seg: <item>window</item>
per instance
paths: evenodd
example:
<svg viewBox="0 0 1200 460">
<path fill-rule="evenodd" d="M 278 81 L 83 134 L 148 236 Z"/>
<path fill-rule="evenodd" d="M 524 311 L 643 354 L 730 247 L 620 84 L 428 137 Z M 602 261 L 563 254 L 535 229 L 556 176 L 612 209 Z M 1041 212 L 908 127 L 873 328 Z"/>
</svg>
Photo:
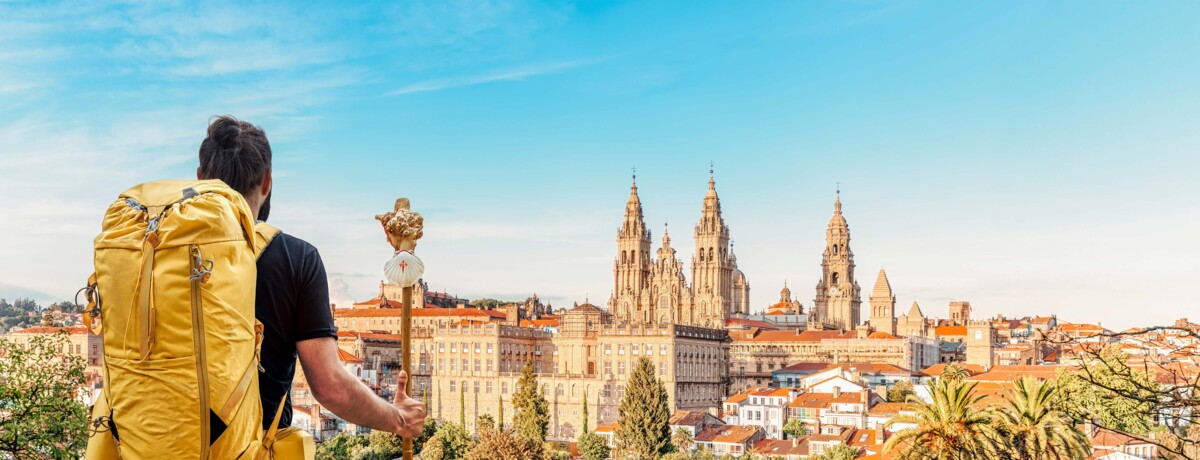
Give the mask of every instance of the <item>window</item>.
<svg viewBox="0 0 1200 460">
<path fill-rule="evenodd" d="M 487 362 L 487 369 L 486 369 L 489 373 L 493 371 L 493 363 L 494 361 L 489 359 Z"/>
<path fill-rule="evenodd" d="M 475 343 L 474 348 L 474 352 L 476 353 L 480 353 L 480 345 L 479 343 Z M 489 345 L 490 347 L 490 344 Z"/>
<path fill-rule="evenodd" d="M 624 375 L 625 373 L 625 363 L 624 361 L 620 361 L 619 363 L 618 361 L 618 374 L 620 375 Z"/>
<path fill-rule="evenodd" d="M 474 369 L 476 372 L 480 372 L 481 370 L 481 361 L 480 359 L 476 359 L 474 365 L 475 363 Z"/>
<path fill-rule="evenodd" d="M 667 365 L 665 361 L 661 361 L 659 367 L 659 374 L 664 376 L 666 375 Z"/>
<path fill-rule="evenodd" d="M 611 361 L 605 361 L 604 364 L 604 373 L 607 374 L 611 374 L 612 372 L 612 365 Z"/>
<path fill-rule="evenodd" d="M 438 352 L 440 353 L 444 353 L 445 351 L 445 344 L 443 343 L 439 343 L 438 346 Z"/>
<path fill-rule="evenodd" d="M 491 381 L 487 381 L 486 384 L 485 388 L 486 394 L 491 394 L 492 392 L 493 386 Z"/>
<path fill-rule="evenodd" d="M 640 353 L 640 347 L 635 344 L 631 346 L 631 354 L 634 355 L 639 355 Z"/>
<path fill-rule="evenodd" d="M 453 372 L 457 370 L 456 365 L 456 360 L 452 359 L 450 361 L 450 371 Z"/>
<path fill-rule="evenodd" d="M 831 274 L 831 284 L 834 285 L 838 285 L 839 283 L 839 275 L 836 271 Z"/>
<path fill-rule="evenodd" d="M 611 355 L 612 350 L 611 349 L 611 345 L 606 344 L 605 346 L 604 344 L 604 354 L 607 355 Z"/>
<path fill-rule="evenodd" d="M 455 393 L 456 391 L 456 382 L 454 381 L 450 381 L 449 388 L 450 393 Z"/>
<path fill-rule="evenodd" d="M 668 353 L 668 348 L 667 344 L 661 344 L 660 347 L 660 355 L 665 357 Z"/>
<path fill-rule="evenodd" d="M 477 379 L 474 383 L 474 393 L 478 394 L 480 390 L 480 383 Z M 465 387 L 465 383 L 464 381 L 464 385 Z"/>
<path fill-rule="evenodd" d="M 625 353 L 625 346 L 626 345 L 622 344 L 618 346 L 618 355 L 624 355 Z"/>
<path fill-rule="evenodd" d="M 488 343 L 487 346 L 487 353 L 490 354 L 493 352 L 493 345 L 492 343 Z"/>
<path fill-rule="evenodd" d="M 457 343 L 451 343 L 450 349 L 451 353 L 456 353 L 457 351 Z"/>
<path fill-rule="evenodd" d="M 507 382 L 501 382 L 501 394 L 507 394 L 508 392 L 508 387 Z"/>
<path fill-rule="evenodd" d="M 465 372 L 469 371 L 469 368 L 468 359 L 464 358 L 462 360 L 462 366 L 461 371 Z"/>
</svg>

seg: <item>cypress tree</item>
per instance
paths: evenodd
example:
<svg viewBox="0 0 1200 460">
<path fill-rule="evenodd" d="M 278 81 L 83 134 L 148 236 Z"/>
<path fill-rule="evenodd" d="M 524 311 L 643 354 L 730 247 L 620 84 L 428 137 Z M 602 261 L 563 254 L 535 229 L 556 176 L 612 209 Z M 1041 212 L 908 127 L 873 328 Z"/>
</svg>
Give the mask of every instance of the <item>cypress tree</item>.
<svg viewBox="0 0 1200 460">
<path fill-rule="evenodd" d="M 504 407 L 503 394 L 499 397 L 498 420 L 498 427 L 503 431 L 505 423 L 504 418 Z"/>
<path fill-rule="evenodd" d="M 588 397 L 585 390 L 582 412 L 583 421 L 582 422 L 582 433 L 589 433 L 589 424 Z"/>
<path fill-rule="evenodd" d="M 628 381 L 625 394 L 620 403 L 619 410 L 619 427 L 615 434 L 617 449 L 633 454 L 637 458 L 649 459 L 658 457 L 670 451 L 670 440 L 668 395 L 662 382 L 656 378 L 653 362 L 644 357 L 639 359 Z"/>
<path fill-rule="evenodd" d="M 465 397 L 466 389 L 464 384 L 464 388 L 461 389 L 460 396 L 460 410 L 459 425 L 465 429 L 466 428 L 465 421 Z"/>
<path fill-rule="evenodd" d="M 548 403 L 538 386 L 537 378 L 532 361 L 527 361 L 524 367 L 513 402 L 517 412 L 514 418 L 513 426 L 517 435 L 523 438 L 543 443 L 548 430 L 549 417 L 548 410 Z"/>
</svg>

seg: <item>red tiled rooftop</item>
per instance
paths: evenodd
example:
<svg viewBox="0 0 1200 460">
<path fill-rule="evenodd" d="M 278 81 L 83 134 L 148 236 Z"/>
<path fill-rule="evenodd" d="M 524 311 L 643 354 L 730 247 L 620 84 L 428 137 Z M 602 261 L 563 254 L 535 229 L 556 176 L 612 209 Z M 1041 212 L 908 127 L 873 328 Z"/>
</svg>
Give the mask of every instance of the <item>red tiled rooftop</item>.
<svg viewBox="0 0 1200 460">
<path fill-rule="evenodd" d="M 940 337 L 943 336 L 967 336 L 967 330 L 966 326 L 943 325 L 945 326 L 939 326 L 935 328 L 935 335 Z"/>
</svg>

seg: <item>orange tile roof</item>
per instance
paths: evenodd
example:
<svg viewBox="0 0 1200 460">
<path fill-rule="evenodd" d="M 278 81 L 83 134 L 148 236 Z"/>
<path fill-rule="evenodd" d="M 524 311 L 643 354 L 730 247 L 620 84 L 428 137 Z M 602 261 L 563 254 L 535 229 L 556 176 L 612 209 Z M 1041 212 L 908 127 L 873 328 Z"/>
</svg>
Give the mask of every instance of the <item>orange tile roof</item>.
<svg viewBox="0 0 1200 460">
<path fill-rule="evenodd" d="M 761 429 L 756 426 L 724 425 L 725 426 L 707 428 L 696 435 L 694 439 L 699 442 L 726 443 L 733 444 L 744 444 L 757 434 Z"/>
<path fill-rule="evenodd" d="M 754 444 L 755 450 L 761 454 L 770 457 L 781 456 L 794 456 L 807 457 L 809 454 L 809 447 L 806 439 L 801 439 L 794 442 L 793 440 L 785 440 L 763 439 Z"/>
<path fill-rule="evenodd" d="M 788 407 L 793 408 L 821 408 L 828 407 L 834 398 L 833 393 L 807 393 L 799 396 L 789 403 Z"/>
<path fill-rule="evenodd" d="M 398 334 L 375 333 L 350 331 L 338 331 L 339 338 L 358 338 L 384 340 L 393 340 L 398 341 L 402 340 L 402 335 Z"/>
<path fill-rule="evenodd" d="M 771 389 L 770 388 L 752 392 L 753 396 L 774 397 L 784 397 L 788 396 L 792 389 L 787 388 L 783 388 Z"/>
<path fill-rule="evenodd" d="M 745 392 L 740 393 L 730 396 L 724 400 L 725 403 L 739 403 L 746 400 L 751 392 L 757 390 L 752 390 Z"/>
<path fill-rule="evenodd" d="M 947 365 L 940 363 L 928 367 L 919 371 L 919 373 L 928 376 L 937 377 L 941 375 Z M 958 363 L 966 369 L 970 375 L 975 375 L 983 373 L 985 371 L 982 366 L 974 364 Z"/>
<path fill-rule="evenodd" d="M 87 328 L 83 327 L 54 327 L 36 326 L 12 331 L 12 333 L 27 334 L 52 334 L 64 331 L 68 332 L 70 334 L 87 334 L 88 332 Z"/>
<path fill-rule="evenodd" d="M 417 308 L 412 310 L 412 317 L 466 317 L 470 316 L 477 317 L 489 317 L 493 315 L 481 310 L 473 308 Z M 363 309 L 357 309 L 339 310 L 335 311 L 335 317 L 401 317 L 401 308 L 365 308 Z M 501 313 L 500 317 L 504 317 Z"/>
<path fill-rule="evenodd" d="M 966 326 L 960 326 L 946 325 L 944 326 L 937 326 L 935 329 L 935 336 L 967 336 L 967 330 Z"/>
<path fill-rule="evenodd" d="M 548 320 L 544 319 L 539 319 L 537 320 L 523 320 L 520 322 L 520 326 L 525 327 L 557 327 L 562 326 L 557 319 L 552 319 Z"/>
<path fill-rule="evenodd" d="M 596 427 L 595 432 L 598 433 L 606 433 L 615 432 L 619 427 L 619 423 L 614 423 L 607 425 L 603 425 Z"/>
<path fill-rule="evenodd" d="M 971 381 L 992 382 L 1010 382 L 1015 379 L 1026 376 L 1044 380 L 1056 378 L 1059 366 L 1055 365 L 1038 366 L 1034 365 L 999 365 L 993 367 L 986 372 L 969 377 L 967 380 Z"/>
<path fill-rule="evenodd" d="M 360 363 L 365 362 L 359 358 L 352 354 L 345 351 L 340 348 L 337 348 L 339 360 L 345 363 Z"/>
<path fill-rule="evenodd" d="M 883 402 L 875 404 L 869 411 L 869 414 L 874 415 L 896 415 L 903 411 L 912 409 L 912 405 L 908 403 L 894 402 Z"/>
</svg>

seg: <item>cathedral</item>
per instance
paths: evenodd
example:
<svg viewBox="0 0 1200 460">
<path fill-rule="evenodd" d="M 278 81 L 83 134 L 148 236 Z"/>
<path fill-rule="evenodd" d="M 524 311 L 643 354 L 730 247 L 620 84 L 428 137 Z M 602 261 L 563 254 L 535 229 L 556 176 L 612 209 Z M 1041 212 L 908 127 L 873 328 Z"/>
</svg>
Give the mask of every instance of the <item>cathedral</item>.
<svg viewBox="0 0 1200 460">
<path fill-rule="evenodd" d="M 816 297 L 809 323 L 810 328 L 826 327 L 835 329 L 852 330 L 861 324 L 861 304 L 860 287 L 856 281 L 854 272 L 855 266 L 853 254 L 850 248 L 850 236 L 847 221 L 843 215 L 839 191 L 834 207 L 834 213 L 827 227 L 826 246 L 821 262 L 822 276 L 816 287 Z"/>
<path fill-rule="evenodd" d="M 736 257 L 733 253 L 728 226 L 724 222 L 714 180 L 711 172 L 699 222 L 694 228 L 695 248 L 691 265 L 691 284 L 684 273 L 684 264 L 678 258 L 666 228 L 663 233 L 661 247 L 651 254 L 651 232 L 646 228 L 635 176 L 622 223 L 617 232 L 617 254 L 614 264 L 614 291 L 608 303 L 617 320 L 634 324 L 675 324 L 724 329 L 726 318 L 747 315 L 749 307 L 749 285 L 743 272 L 738 269 Z"/>
</svg>

